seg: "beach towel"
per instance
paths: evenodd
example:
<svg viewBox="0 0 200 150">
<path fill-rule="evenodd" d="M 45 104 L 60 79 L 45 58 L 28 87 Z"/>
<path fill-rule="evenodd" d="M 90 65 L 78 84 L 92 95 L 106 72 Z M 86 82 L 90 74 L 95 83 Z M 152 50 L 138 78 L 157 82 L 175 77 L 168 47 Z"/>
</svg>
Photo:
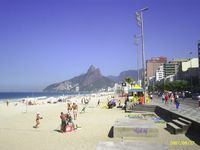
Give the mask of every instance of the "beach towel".
<svg viewBox="0 0 200 150">
<path fill-rule="evenodd" d="M 67 125 L 65 131 L 66 132 L 72 132 L 73 129 L 71 125 Z"/>
</svg>

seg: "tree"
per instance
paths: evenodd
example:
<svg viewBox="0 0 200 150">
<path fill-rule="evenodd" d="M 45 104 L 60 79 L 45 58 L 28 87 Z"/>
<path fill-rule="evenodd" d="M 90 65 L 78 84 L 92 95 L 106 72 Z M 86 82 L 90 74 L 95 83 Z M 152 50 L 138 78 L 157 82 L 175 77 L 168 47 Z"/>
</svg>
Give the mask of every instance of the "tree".
<svg viewBox="0 0 200 150">
<path fill-rule="evenodd" d="M 163 92 L 164 90 L 164 84 L 161 82 L 157 82 L 155 85 L 155 91 Z"/>
<path fill-rule="evenodd" d="M 126 79 L 125 77 L 125 82 L 126 82 L 131 85 L 132 83 L 133 85 L 134 80 L 132 78 L 128 77 Z"/>
<path fill-rule="evenodd" d="M 185 91 L 189 89 L 190 87 L 188 81 L 182 80 L 177 80 L 172 82 L 168 82 L 162 83 L 163 82 L 156 83 L 155 88 L 157 91 L 161 91 L 163 92 L 164 90 L 171 91 Z"/>
</svg>

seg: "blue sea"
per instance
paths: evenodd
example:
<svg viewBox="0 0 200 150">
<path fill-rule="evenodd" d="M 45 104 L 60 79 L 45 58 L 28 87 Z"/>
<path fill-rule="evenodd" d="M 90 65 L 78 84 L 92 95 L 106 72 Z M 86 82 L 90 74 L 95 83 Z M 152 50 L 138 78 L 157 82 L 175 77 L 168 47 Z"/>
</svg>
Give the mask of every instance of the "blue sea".
<svg viewBox="0 0 200 150">
<path fill-rule="evenodd" d="M 67 94 L 57 93 L 53 93 L 37 92 L 0 92 L 0 101 L 7 101 L 5 100 L 13 101 L 17 101 L 21 100 L 25 98 L 30 98 L 45 97 L 53 97 L 66 96 L 73 95 L 71 94 Z"/>
</svg>

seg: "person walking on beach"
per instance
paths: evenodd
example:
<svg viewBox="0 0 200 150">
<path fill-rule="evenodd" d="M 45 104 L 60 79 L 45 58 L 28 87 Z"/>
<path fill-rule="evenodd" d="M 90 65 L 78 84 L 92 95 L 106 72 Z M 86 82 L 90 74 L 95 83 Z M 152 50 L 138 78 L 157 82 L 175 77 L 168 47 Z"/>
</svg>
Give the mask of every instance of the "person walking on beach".
<svg viewBox="0 0 200 150">
<path fill-rule="evenodd" d="M 78 119 L 77 118 L 78 109 L 78 105 L 75 103 L 73 103 L 72 107 L 74 120 Z"/>
<path fill-rule="evenodd" d="M 42 119 L 44 118 L 40 116 L 40 112 L 37 112 L 36 115 L 36 123 L 35 128 L 38 128 L 40 123 L 40 119 Z"/>
<path fill-rule="evenodd" d="M 118 102 L 118 107 L 121 107 L 121 99 L 119 99 Z"/>
<path fill-rule="evenodd" d="M 72 109 L 73 109 L 71 105 L 71 101 L 70 103 L 67 103 L 67 112 L 71 114 L 72 113 Z"/>
</svg>

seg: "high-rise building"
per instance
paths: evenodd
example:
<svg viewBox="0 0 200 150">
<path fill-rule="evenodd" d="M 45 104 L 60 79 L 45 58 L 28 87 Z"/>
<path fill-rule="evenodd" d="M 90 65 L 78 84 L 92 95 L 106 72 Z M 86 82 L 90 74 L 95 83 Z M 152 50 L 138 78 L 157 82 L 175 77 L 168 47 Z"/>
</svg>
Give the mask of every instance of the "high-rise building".
<svg viewBox="0 0 200 150">
<path fill-rule="evenodd" d="M 154 80 L 158 81 L 162 80 L 164 77 L 164 69 L 163 65 L 160 65 L 158 69 L 156 70 L 156 74 L 155 78 L 157 78 Z"/>
<path fill-rule="evenodd" d="M 151 58 L 151 59 L 146 61 L 146 67 L 147 75 L 147 79 L 148 81 L 151 77 L 156 76 L 156 71 L 159 67 L 160 66 L 167 62 L 167 58 L 165 57 L 155 57 Z"/>
<path fill-rule="evenodd" d="M 169 76 L 174 75 L 176 76 L 178 71 L 178 66 L 180 66 L 176 63 L 174 63 L 168 62 L 170 63 L 165 63 L 164 66 L 164 76 L 165 78 Z"/>
<path fill-rule="evenodd" d="M 182 62 L 181 63 L 181 71 L 184 72 L 188 70 L 188 69 L 197 68 L 199 67 L 199 63 L 198 58 L 191 58 L 186 61 Z"/>
</svg>

